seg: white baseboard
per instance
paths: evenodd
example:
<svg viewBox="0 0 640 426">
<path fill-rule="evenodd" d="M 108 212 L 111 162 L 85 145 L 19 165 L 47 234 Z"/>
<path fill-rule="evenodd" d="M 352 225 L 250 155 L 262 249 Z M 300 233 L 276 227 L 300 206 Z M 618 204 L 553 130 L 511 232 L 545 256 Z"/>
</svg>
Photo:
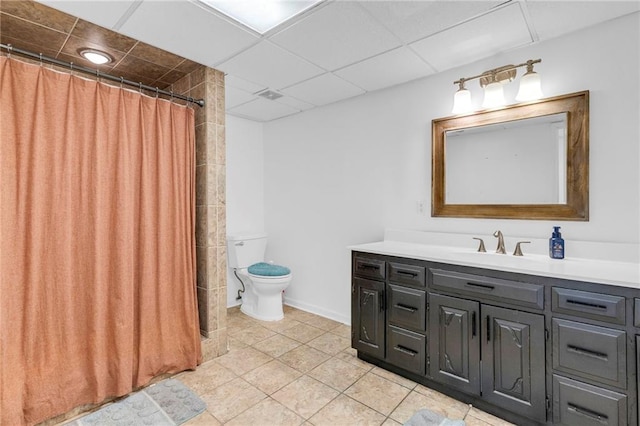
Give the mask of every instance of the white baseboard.
<svg viewBox="0 0 640 426">
<path fill-rule="evenodd" d="M 347 325 L 351 325 L 351 318 L 337 312 L 329 310 L 304 302 L 285 297 L 284 303 L 289 306 L 309 312 Z"/>
</svg>

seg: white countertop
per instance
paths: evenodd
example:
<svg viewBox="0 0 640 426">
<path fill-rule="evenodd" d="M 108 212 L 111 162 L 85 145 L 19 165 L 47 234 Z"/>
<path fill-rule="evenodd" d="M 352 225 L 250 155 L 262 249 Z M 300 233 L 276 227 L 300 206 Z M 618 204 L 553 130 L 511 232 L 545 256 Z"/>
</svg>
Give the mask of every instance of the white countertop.
<svg viewBox="0 0 640 426">
<path fill-rule="evenodd" d="M 386 240 L 378 242 L 349 246 L 349 250 L 378 254 L 482 268 L 535 275 L 621 286 L 640 289 L 640 263 L 567 257 L 561 260 L 538 254 L 526 254 L 520 257 L 509 254 L 504 255 L 492 253 L 489 249 L 487 253 L 480 253 L 471 248 L 426 244 L 410 242 Z"/>
</svg>

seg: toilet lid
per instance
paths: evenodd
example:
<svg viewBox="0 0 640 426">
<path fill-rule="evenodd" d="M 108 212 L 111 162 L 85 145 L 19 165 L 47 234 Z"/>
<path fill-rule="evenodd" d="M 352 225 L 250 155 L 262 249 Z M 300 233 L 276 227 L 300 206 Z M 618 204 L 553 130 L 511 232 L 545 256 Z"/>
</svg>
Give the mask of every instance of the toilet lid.
<svg viewBox="0 0 640 426">
<path fill-rule="evenodd" d="M 290 269 L 284 266 L 272 264 L 264 262 L 260 262 L 250 266 L 248 269 L 248 272 L 253 275 L 262 276 L 271 276 L 273 277 L 282 276 L 290 274 Z"/>
</svg>

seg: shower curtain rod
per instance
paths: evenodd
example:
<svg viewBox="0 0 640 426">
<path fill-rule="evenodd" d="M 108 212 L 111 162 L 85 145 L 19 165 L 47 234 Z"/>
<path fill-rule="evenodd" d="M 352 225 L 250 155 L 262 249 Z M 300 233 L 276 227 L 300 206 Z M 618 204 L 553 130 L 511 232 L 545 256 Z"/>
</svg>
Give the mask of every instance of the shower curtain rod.
<svg viewBox="0 0 640 426">
<path fill-rule="evenodd" d="M 99 70 L 76 65 L 72 62 L 65 62 L 39 53 L 39 54 L 18 48 L 14 47 L 10 44 L 4 44 L 0 43 L 0 48 L 6 49 L 9 54 L 15 53 L 29 57 L 38 60 L 42 62 L 46 62 L 78 71 L 94 75 L 99 79 L 101 78 L 116 82 L 130 86 L 136 87 L 140 90 L 144 90 L 156 93 L 156 95 L 160 94 L 193 103 L 201 107 L 205 106 L 205 102 L 202 98 L 197 100 L 191 97 L 173 93 L 173 92 L 160 89 L 156 87 L 145 85 L 140 82 L 137 83 L 133 81 L 100 72 Z"/>
</svg>

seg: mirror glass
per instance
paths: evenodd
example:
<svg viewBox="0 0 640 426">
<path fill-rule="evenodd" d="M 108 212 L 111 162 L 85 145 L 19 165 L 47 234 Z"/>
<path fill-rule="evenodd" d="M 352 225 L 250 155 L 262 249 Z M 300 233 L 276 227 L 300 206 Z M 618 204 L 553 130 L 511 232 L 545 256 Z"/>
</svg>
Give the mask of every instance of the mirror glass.
<svg viewBox="0 0 640 426">
<path fill-rule="evenodd" d="M 576 93 L 470 114 L 432 120 L 432 216 L 558 220 L 588 220 L 589 91 Z"/>
<path fill-rule="evenodd" d="M 445 131 L 445 202 L 455 204 L 561 204 L 566 202 L 566 138 L 567 112 L 488 125 Z"/>
</svg>

